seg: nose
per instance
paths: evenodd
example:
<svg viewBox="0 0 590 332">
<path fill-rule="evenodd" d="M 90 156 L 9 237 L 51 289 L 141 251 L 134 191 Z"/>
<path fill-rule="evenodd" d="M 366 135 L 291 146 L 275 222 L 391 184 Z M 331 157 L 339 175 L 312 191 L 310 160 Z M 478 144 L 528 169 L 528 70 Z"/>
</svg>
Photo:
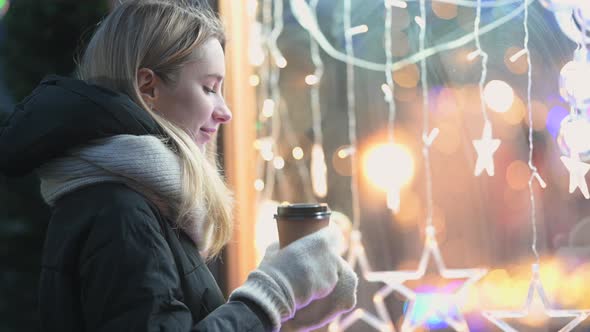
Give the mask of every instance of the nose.
<svg viewBox="0 0 590 332">
<path fill-rule="evenodd" d="M 213 116 L 214 120 L 215 120 L 220 123 L 224 123 L 228 122 L 232 119 L 232 115 L 231 111 L 225 103 L 226 102 L 221 102 L 221 105 L 220 105 L 214 109 Z"/>
</svg>

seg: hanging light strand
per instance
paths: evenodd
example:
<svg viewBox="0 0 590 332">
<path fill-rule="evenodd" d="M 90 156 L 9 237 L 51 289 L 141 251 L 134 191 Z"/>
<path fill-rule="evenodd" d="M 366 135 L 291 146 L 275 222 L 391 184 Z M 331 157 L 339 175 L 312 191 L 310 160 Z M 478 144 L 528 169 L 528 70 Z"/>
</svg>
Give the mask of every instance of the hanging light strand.
<svg viewBox="0 0 590 332">
<path fill-rule="evenodd" d="M 531 211 L 532 241 L 531 248 L 535 257 L 536 263 L 538 266 L 540 263 L 540 258 L 537 249 L 537 232 L 536 209 L 536 205 L 533 187 L 533 181 L 537 180 L 544 189 L 545 183 L 541 178 L 536 167 L 533 163 L 533 154 L 534 150 L 533 137 L 533 122 L 531 96 L 532 86 L 532 66 L 529 47 L 529 30 L 528 25 L 529 13 L 528 6 L 526 6 L 524 12 L 524 30 L 525 34 L 524 39 L 524 47 L 527 59 L 528 68 L 527 73 L 527 107 L 529 122 L 529 130 L 528 135 L 529 145 L 528 166 L 531 171 L 531 175 L 528 182 L 529 193 L 531 205 Z"/>
<path fill-rule="evenodd" d="M 319 28 L 317 24 L 317 17 L 311 14 L 308 6 L 304 0 L 289 0 L 295 19 L 306 29 L 310 32 L 323 50 L 334 59 L 345 62 L 352 62 L 355 66 L 369 70 L 383 72 L 388 67 L 384 64 L 353 57 L 340 51 L 332 45 L 328 39 Z M 448 42 L 439 44 L 415 53 L 405 58 L 392 63 L 389 70 L 398 70 L 410 64 L 414 64 L 424 59 L 442 52 L 452 50 L 463 46 L 471 42 L 475 39 L 475 34 L 471 32 Z M 521 14 L 525 7 L 529 6 L 537 0 L 524 0 L 524 3 L 508 12 L 507 14 L 480 28 L 480 36 L 492 31 L 510 21 Z M 502 5 L 508 5 L 521 1 L 509 1 L 503 2 L 497 1 Z M 496 8 L 490 4 L 489 8 Z M 471 7 L 474 6 L 470 0 Z"/>
<path fill-rule="evenodd" d="M 320 105 L 320 84 L 324 71 L 324 65 L 319 52 L 319 46 L 311 34 L 310 35 L 310 48 L 311 58 L 314 65 L 315 69 L 313 74 L 316 80 L 314 83 L 310 85 L 310 93 L 311 105 L 314 142 L 318 144 L 323 144 L 323 140 L 321 116 Z M 312 0 L 310 4 L 311 5 L 311 9 L 315 14 L 319 0 Z"/>
<path fill-rule="evenodd" d="M 475 44 L 476 44 L 478 56 L 481 56 L 482 60 L 482 71 L 479 82 L 480 102 L 481 111 L 484 119 L 484 124 L 489 122 L 486 110 L 483 91 L 485 82 L 487 77 L 487 70 L 488 54 L 481 48 L 480 35 L 481 13 L 481 9 L 482 0 L 477 0 L 476 17 L 474 23 Z"/>
<path fill-rule="evenodd" d="M 344 10 L 343 22 L 345 35 L 346 63 L 346 76 L 347 98 L 348 131 L 349 141 L 352 149 L 352 153 L 350 157 L 351 167 L 351 187 L 352 215 L 353 229 L 359 229 L 360 225 L 360 206 L 358 194 L 358 177 L 357 162 L 358 158 L 357 147 L 356 124 L 355 104 L 354 65 L 353 61 L 354 55 L 354 50 L 352 40 L 353 36 L 349 33 L 351 26 L 351 0 L 345 0 L 343 8 Z"/>
<path fill-rule="evenodd" d="M 420 64 L 422 91 L 423 130 L 422 133 L 423 146 L 422 151 L 425 165 L 426 185 L 426 200 L 427 204 L 426 225 L 427 232 L 433 228 L 433 205 L 432 182 L 432 175 L 430 161 L 430 155 L 429 151 L 432 143 L 438 132 L 437 130 L 430 131 L 429 124 L 429 97 L 428 88 L 426 58 L 420 59 Z M 422 24 L 419 35 L 419 52 L 423 52 L 425 48 L 426 30 L 426 15 L 425 0 L 420 0 L 420 20 Z"/>
<path fill-rule="evenodd" d="M 394 144 L 394 125 L 396 113 L 396 108 L 394 95 L 395 89 L 391 70 L 385 70 L 386 83 L 388 88 L 387 93 L 385 93 L 385 101 L 387 102 L 389 111 L 388 115 L 388 135 L 390 143 Z M 386 15 L 384 27 L 384 46 L 386 58 L 386 68 L 391 68 L 393 60 L 392 51 L 392 17 L 393 5 L 386 5 Z"/>
<path fill-rule="evenodd" d="M 270 99 L 272 100 L 274 107 L 271 118 L 271 134 L 270 132 L 273 156 L 277 158 L 276 143 L 279 137 L 281 122 L 281 109 L 280 105 L 281 97 L 279 82 L 281 66 L 281 59 L 285 59 L 277 46 L 276 41 L 282 32 L 284 26 L 283 21 L 283 0 L 265 0 L 263 10 L 267 28 L 271 26 L 270 22 L 271 18 L 274 25 L 269 33 L 268 42 L 267 42 L 270 54 L 273 61 L 267 64 L 270 68 L 269 83 L 269 87 Z M 274 192 L 274 187 L 276 180 L 276 169 L 274 163 L 270 161 L 266 163 L 266 178 L 264 190 L 264 198 L 271 199 Z"/>
</svg>

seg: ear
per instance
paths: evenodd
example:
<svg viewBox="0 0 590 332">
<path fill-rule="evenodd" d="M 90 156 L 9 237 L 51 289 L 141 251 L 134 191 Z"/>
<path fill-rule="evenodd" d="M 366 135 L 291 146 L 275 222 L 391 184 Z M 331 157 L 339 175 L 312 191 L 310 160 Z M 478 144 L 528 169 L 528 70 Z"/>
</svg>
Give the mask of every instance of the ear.
<svg viewBox="0 0 590 332">
<path fill-rule="evenodd" d="M 138 70 L 137 77 L 137 81 L 140 93 L 145 103 L 151 107 L 155 106 L 157 102 L 159 95 L 158 83 L 159 81 L 157 75 L 151 69 L 147 68 L 142 68 Z"/>
</svg>

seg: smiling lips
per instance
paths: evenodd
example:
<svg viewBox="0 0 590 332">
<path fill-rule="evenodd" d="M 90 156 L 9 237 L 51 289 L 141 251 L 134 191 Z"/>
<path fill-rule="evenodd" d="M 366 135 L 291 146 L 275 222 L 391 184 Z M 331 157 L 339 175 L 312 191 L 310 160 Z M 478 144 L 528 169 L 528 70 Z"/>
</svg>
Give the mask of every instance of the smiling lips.
<svg viewBox="0 0 590 332">
<path fill-rule="evenodd" d="M 212 134 L 216 132 L 217 130 L 214 128 L 200 128 L 200 130 L 205 132 L 209 134 Z"/>
<path fill-rule="evenodd" d="M 213 135 L 217 130 L 218 129 L 212 128 L 200 128 L 200 133 L 201 131 L 204 135 L 207 141 L 209 141 Z"/>
</svg>

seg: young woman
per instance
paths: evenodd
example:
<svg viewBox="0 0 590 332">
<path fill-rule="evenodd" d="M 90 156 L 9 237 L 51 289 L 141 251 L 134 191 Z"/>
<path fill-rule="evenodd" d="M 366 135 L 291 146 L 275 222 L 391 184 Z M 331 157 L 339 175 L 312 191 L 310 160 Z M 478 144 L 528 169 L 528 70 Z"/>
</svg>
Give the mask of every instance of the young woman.
<svg viewBox="0 0 590 332">
<path fill-rule="evenodd" d="M 229 122 L 232 116 L 221 95 L 225 69 L 223 48 L 224 34 L 219 20 L 207 10 L 180 0 L 131 0 L 122 3 L 100 24 L 80 60 L 76 79 L 50 75 L 21 103 L 0 130 L 0 172 L 17 176 L 36 170 L 40 176 L 42 196 L 53 209 L 45 243 L 40 284 L 41 331 L 275 331 L 281 329 L 304 330 L 325 325 L 337 315 L 355 307 L 356 275 L 339 255 L 339 234 L 328 228 L 307 236 L 280 250 L 274 245 L 269 248 L 260 266 L 249 275 L 248 280 L 225 300 L 204 261 L 219 254 L 231 235 L 232 217 L 232 197 L 215 164 L 204 155 L 220 125 Z"/>
</svg>

